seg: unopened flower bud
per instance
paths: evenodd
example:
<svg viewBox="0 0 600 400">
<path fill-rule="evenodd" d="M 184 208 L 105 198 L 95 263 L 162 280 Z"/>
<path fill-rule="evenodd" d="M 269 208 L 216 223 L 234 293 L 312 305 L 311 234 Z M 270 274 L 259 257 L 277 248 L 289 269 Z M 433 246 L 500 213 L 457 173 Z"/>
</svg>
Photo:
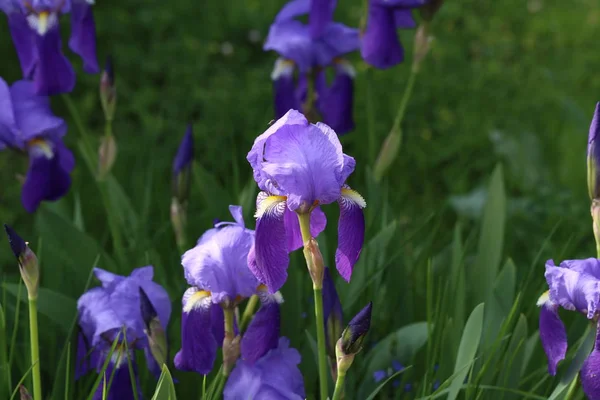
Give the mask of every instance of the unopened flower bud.
<svg viewBox="0 0 600 400">
<path fill-rule="evenodd" d="M 11 248 L 18 262 L 21 275 L 27 289 L 29 298 L 33 299 L 37 298 L 38 287 L 39 283 L 39 269 L 38 260 L 36 256 L 25 241 L 9 226 L 5 224 L 4 227 L 8 237 Z"/>
<path fill-rule="evenodd" d="M 401 142 L 402 140 L 400 128 L 396 130 L 392 130 L 385 140 L 382 146 L 378 157 L 375 163 L 374 172 L 374 177 L 378 183 L 385 174 L 395 159 L 400 149 Z"/>
<path fill-rule="evenodd" d="M 173 163 L 173 169 L 172 184 L 173 194 L 182 204 L 187 201 L 189 193 L 191 177 L 191 170 L 193 158 L 194 147 L 192 126 L 188 125 L 186 132 L 182 140 Z"/>
<path fill-rule="evenodd" d="M 364 339 L 370 327 L 372 307 L 372 302 L 369 302 L 367 306 L 365 307 L 352 319 L 344 330 L 341 337 L 341 351 L 346 355 L 359 353 L 362 349 Z"/>
<path fill-rule="evenodd" d="M 313 287 L 320 290 L 323 286 L 323 276 L 325 268 L 323 258 L 316 239 L 311 237 L 304 245 L 304 254 L 307 261 L 307 266 L 311 277 L 313 282 Z"/>
<path fill-rule="evenodd" d="M 28 391 L 24 385 L 20 385 L 19 389 L 20 399 L 21 400 L 32 400 L 32 396 L 31 395 Z"/>
<path fill-rule="evenodd" d="M 418 71 L 422 62 L 428 53 L 430 48 L 430 44 L 432 40 L 431 36 L 429 34 L 429 23 L 422 23 L 418 28 L 415 35 L 414 42 L 414 47 L 413 62 L 412 67 L 415 72 L 419 72 Z"/>
<path fill-rule="evenodd" d="M 589 131 L 587 155 L 587 177 L 589 195 L 591 200 L 600 199 L 600 147 L 598 141 L 600 138 L 600 101 L 596 106 L 596 107 Z"/>
<path fill-rule="evenodd" d="M 187 213 L 184 205 L 182 205 L 176 197 L 173 197 L 172 200 L 170 212 L 172 226 L 175 234 L 177 245 L 181 248 L 185 247 L 186 240 L 185 233 L 185 229 L 187 221 Z"/>
<path fill-rule="evenodd" d="M 140 286 L 139 290 L 140 300 L 140 310 L 145 326 L 144 332 L 145 332 L 148 339 L 150 351 L 157 363 L 161 366 L 167 362 L 167 344 L 166 335 L 163 327 L 160 322 L 157 312 L 144 290 Z"/>
<path fill-rule="evenodd" d="M 113 135 L 102 136 L 101 142 L 98 153 L 98 179 L 102 181 L 111 170 L 115 162 L 117 153 L 117 146 L 116 141 Z"/>
<path fill-rule="evenodd" d="M 116 107 L 117 96 L 112 58 L 109 55 L 106 60 L 105 68 L 102 72 L 100 83 L 100 98 L 106 121 L 112 121 Z"/>
</svg>

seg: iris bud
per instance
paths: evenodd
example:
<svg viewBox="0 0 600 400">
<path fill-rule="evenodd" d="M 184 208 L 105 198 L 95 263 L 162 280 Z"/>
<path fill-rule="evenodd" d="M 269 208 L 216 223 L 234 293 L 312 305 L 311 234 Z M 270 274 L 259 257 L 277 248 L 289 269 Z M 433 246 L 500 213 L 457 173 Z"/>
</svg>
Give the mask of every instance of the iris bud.
<svg viewBox="0 0 600 400">
<path fill-rule="evenodd" d="M 114 71 L 112 59 L 109 55 L 106 60 L 105 68 L 102 72 L 100 83 L 100 98 L 106 121 L 112 121 L 116 107 L 117 94 L 116 89 Z"/>
<path fill-rule="evenodd" d="M 37 257 L 24 240 L 9 226 L 5 224 L 4 227 L 12 250 L 19 264 L 20 272 L 27 289 L 29 298 L 33 299 L 37 298 L 37 295 L 39 283 L 39 266 Z"/>
<path fill-rule="evenodd" d="M 167 357 L 167 344 L 165 331 L 161 324 L 156 311 L 150 300 L 144 290 L 140 287 L 139 289 L 141 314 L 145 325 L 145 332 L 148 339 L 150 351 L 157 363 L 161 366 L 166 363 Z"/>
</svg>

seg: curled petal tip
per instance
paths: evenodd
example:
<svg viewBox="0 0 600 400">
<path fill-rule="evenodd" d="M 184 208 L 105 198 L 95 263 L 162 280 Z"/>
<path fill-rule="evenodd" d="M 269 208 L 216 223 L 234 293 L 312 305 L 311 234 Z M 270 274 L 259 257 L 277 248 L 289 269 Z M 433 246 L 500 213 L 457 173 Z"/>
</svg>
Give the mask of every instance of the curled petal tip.
<svg viewBox="0 0 600 400">
<path fill-rule="evenodd" d="M 8 225 L 4 223 L 4 228 L 8 237 L 10 246 L 13 253 L 17 259 L 26 251 L 27 245 L 23 239 Z"/>
</svg>

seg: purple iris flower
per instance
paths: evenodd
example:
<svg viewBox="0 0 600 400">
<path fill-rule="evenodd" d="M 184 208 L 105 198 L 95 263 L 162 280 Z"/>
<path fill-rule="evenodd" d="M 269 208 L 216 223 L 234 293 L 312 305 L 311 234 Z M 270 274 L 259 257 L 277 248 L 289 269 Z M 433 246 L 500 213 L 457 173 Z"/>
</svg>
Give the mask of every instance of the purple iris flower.
<svg viewBox="0 0 600 400">
<path fill-rule="evenodd" d="M 228 380 L 223 393 L 226 400 L 246 399 L 250 398 L 257 399 L 273 400 L 277 399 L 300 400 L 305 398 L 304 384 L 302 375 L 298 367 L 301 357 L 297 350 L 289 347 L 289 339 L 281 337 L 276 348 L 272 349 L 256 362 L 252 364 L 244 360 L 238 361 Z"/>
<path fill-rule="evenodd" d="M 367 25 L 362 37 L 361 50 L 361 54 L 364 60 L 369 64 L 377 68 L 384 69 L 389 68 L 400 63 L 404 60 L 404 50 L 399 40 L 397 33 L 397 28 L 407 29 L 414 28 L 416 24 L 412 16 L 412 9 L 426 5 L 429 0 L 369 0 Z"/>
<path fill-rule="evenodd" d="M 567 351 L 567 337 L 565 328 L 558 314 L 558 307 L 581 313 L 591 320 L 597 319 L 600 308 L 600 260 L 592 258 L 582 260 L 565 260 L 557 267 L 552 260 L 547 261 L 545 276 L 550 290 L 540 297 L 538 303 L 541 307 L 539 325 L 540 337 L 543 347 L 548 359 L 548 370 L 551 375 L 555 375 L 558 362 L 564 359 Z M 600 399 L 600 377 L 597 372 L 600 367 L 600 343 L 597 339 L 594 349 L 584 363 L 581 372 L 581 380 L 584 391 L 589 399 Z"/>
<path fill-rule="evenodd" d="M 173 162 L 172 175 L 173 194 L 178 200 L 183 201 L 187 200 L 189 194 L 191 175 L 191 167 L 193 159 L 194 149 L 194 144 L 192 126 L 193 125 L 189 124 L 179 147 L 175 158 Z"/>
<path fill-rule="evenodd" d="M 246 158 L 252 167 L 254 178 L 262 192 L 258 194 L 257 202 L 256 245 L 249 255 L 249 265 L 256 277 L 269 288 L 272 293 L 280 289 L 286 279 L 290 252 L 303 246 L 297 214 L 310 213 L 310 231 L 314 238 L 325 228 L 326 218 L 319 206 L 337 201 L 340 208 L 340 216 L 338 224 L 338 247 L 336 251 L 336 267 L 345 280 L 349 282 L 355 264 L 361 251 L 364 238 L 365 221 L 362 209 L 367 206 L 364 199 L 345 184 L 346 180 L 355 168 L 355 160 L 344 153 L 336 133 L 328 126 L 322 123 L 310 124 L 302 114 L 295 110 L 290 110 L 256 139 Z"/>
<path fill-rule="evenodd" d="M 353 98 L 353 79 L 355 74 L 351 64 L 339 57 L 358 49 L 360 45 L 358 30 L 332 21 L 336 1 L 330 0 L 292 0 L 280 11 L 270 29 L 263 49 L 276 51 L 282 57 L 277 60 L 271 77 L 274 82 L 275 114 L 278 119 L 291 109 L 301 109 L 307 94 L 307 79 L 311 77 L 315 78 L 314 90 L 318 110 L 324 122 L 331 126 L 339 135 L 354 129 L 354 122 L 352 118 Z M 328 86 L 323 69 L 328 67 L 335 67 L 336 74 L 333 82 Z M 304 24 L 294 18 L 304 14 L 309 14 L 309 25 Z"/>
<path fill-rule="evenodd" d="M 232 307 L 243 299 L 258 293 L 262 303 L 261 308 L 255 316 L 242 340 L 242 357 L 252 363 L 277 344 L 279 333 L 279 304 L 281 300 L 279 294 L 269 295 L 248 268 L 248 253 L 254 242 L 255 232 L 245 228 L 241 206 L 230 206 L 230 211 L 236 222 L 220 222 L 201 236 L 195 247 L 184 254 L 182 260 L 186 280 L 192 287 L 187 290 L 183 297 L 182 336 L 182 347 L 175 357 L 175 366 L 181 370 L 207 374 L 211 371 L 216 357 L 217 349 L 222 343 L 224 338 L 224 320 L 223 307 Z"/>
<path fill-rule="evenodd" d="M 62 137 L 66 134 L 67 126 L 64 120 L 53 115 L 50 109 L 49 98 L 35 94 L 34 84 L 27 81 L 17 81 L 10 88 L 0 77 L 0 148 L 10 148 L 28 154 L 29 158 L 29 169 L 22 190 L 22 203 L 27 212 L 34 212 L 43 200 L 56 201 L 67 193 L 71 184 L 70 172 L 74 169 L 75 161 L 73 155 L 62 141 Z"/>
<path fill-rule="evenodd" d="M 91 6 L 94 0 L 0 0 L 0 9 L 7 15 L 10 32 L 19 58 L 24 78 L 35 81 L 35 92 L 40 95 L 50 95 L 72 91 L 75 84 L 75 73 L 70 63 L 63 53 L 59 27 L 59 19 L 61 14 L 71 13 L 71 36 L 69 42 L 70 49 L 80 56 L 84 63 L 84 71 L 90 73 L 98 73 L 99 69 L 96 54 L 95 26 Z"/>
<path fill-rule="evenodd" d="M 600 199 L 600 147 L 598 144 L 598 140 L 600 140 L 600 101 L 596 106 L 593 118 L 590 127 L 588 139 L 587 157 L 588 163 L 588 187 L 591 200 L 592 199 Z"/>
<path fill-rule="evenodd" d="M 121 276 L 98 268 L 94 268 L 94 274 L 101 282 L 103 286 L 90 289 L 78 299 L 78 323 L 80 330 L 77 355 L 76 379 L 93 370 L 100 372 L 115 339 L 120 338 L 105 373 L 109 378 L 114 370 L 114 376 L 107 399 L 134 399 L 128 365 L 130 361 L 137 372 L 134 354 L 134 350 L 144 350 L 148 368 L 158 378 L 161 368 L 152 355 L 147 337 L 146 326 L 142 313 L 144 305 L 140 297 L 140 288 L 145 293 L 155 311 L 163 329 L 166 329 L 171 314 L 171 304 L 167 292 L 158 284 L 153 281 L 153 266 L 148 266 L 134 269 L 130 276 Z M 103 385 L 99 385 L 93 399 L 102 399 Z M 126 338 L 129 353 L 126 352 L 124 338 Z M 140 388 L 138 381 L 135 387 Z"/>
</svg>

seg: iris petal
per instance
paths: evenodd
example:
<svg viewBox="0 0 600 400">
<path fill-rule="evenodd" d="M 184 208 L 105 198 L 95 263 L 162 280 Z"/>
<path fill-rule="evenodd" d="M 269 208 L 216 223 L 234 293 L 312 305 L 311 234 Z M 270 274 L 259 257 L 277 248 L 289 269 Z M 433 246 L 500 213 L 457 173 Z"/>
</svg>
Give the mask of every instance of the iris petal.
<svg viewBox="0 0 600 400">
<path fill-rule="evenodd" d="M 84 63 L 83 68 L 86 73 L 98 73 L 100 69 L 98 64 L 96 52 L 96 36 L 95 23 L 91 5 L 86 1 L 73 1 L 71 5 L 71 27 L 72 31 L 69 43 L 71 50 L 80 56 Z"/>
<path fill-rule="evenodd" d="M 365 221 L 362 209 L 366 207 L 366 203 L 360 194 L 348 188 L 343 188 L 341 196 L 338 201 L 340 208 L 340 215 L 338 223 L 338 246 L 335 257 L 336 263 L 336 267 L 342 277 L 348 282 L 351 276 L 353 267 L 358 260 L 364 240 Z"/>
<path fill-rule="evenodd" d="M 303 243 L 299 224 L 298 217 L 296 213 L 286 208 L 285 213 L 285 225 L 287 240 L 287 247 L 289 253 L 303 247 Z M 310 228 L 311 236 L 316 238 L 325 228 L 327 221 L 324 213 L 318 206 L 312 210 L 310 218 Z"/>
<path fill-rule="evenodd" d="M 396 23 L 393 9 L 373 4 L 371 0 L 369 4 L 367 26 L 362 39 L 361 54 L 364 60 L 371 65 L 377 68 L 384 69 L 389 68 L 403 61 L 404 57 L 404 50 L 398 38 L 396 30 Z"/>
<path fill-rule="evenodd" d="M 589 400 L 600 400 L 600 374 L 597 372 L 600 371 L 600 340 L 598 332 L 594 349 L 585 361 L 580 372 L 580 377 L 583 390 Z"/>
<path fill-rule="evenodd" d="M 69 61 L 62 52 L 60 33 L 57 25 L 42 36 L 38 35 L 35 36 L 38 53 L 38 61 L 33 76 L 37 95 L 45 95 L 45 96 L 71 92 L 75 85 L 75 73 Z"/>
<path fill-rule="evenodd" d="M 565 328 L 557 313 L 557 305 L 545 304 L 541 306 L 539 324 L 540 339 L 548 360 L 548 370 L 551 375 L 555 375 L 558 362 L 564 359 L 567 351 L 567 337 Z"/>
<path fill-rule="evenodd" d="M 284 198 L 277 196 L 270 196 L 263 201 L 257 213 L 256 232 L 256 238 L 253 256 L 256 263 L 249 263 L 249 267 L 257 278 L 268 287 L 269 291 L 273 293 L 280 289 L 283 285 L 287 277 L 287 269 L 289 262 L 289 257 L 286 244 L 286 233 L 285 229 L 284 216 L 286 205 Z"/>
<path fill-rule="evenodd" d="M 254 316 L 242 338 L 241 343 L 241 351 L 242 359 L 251 364 L 257 361 L 270 350 L 277 347 L 280 331 L 280 309 L 279 304 L 275 301 L 271 301 L 263 304 L 259 310 Z"/>
<path fill-rule="evenodd" d="M 22 70 L 23 77 L 27 79 L 31 79 L 38 59 L 36 48 L 35 39 L 36 34 L 30 27 L 24 15 L 19 12 L 12 12 L 8 14 L 8 20 L 10 32 L 15 46 Z"/>
</svg>

